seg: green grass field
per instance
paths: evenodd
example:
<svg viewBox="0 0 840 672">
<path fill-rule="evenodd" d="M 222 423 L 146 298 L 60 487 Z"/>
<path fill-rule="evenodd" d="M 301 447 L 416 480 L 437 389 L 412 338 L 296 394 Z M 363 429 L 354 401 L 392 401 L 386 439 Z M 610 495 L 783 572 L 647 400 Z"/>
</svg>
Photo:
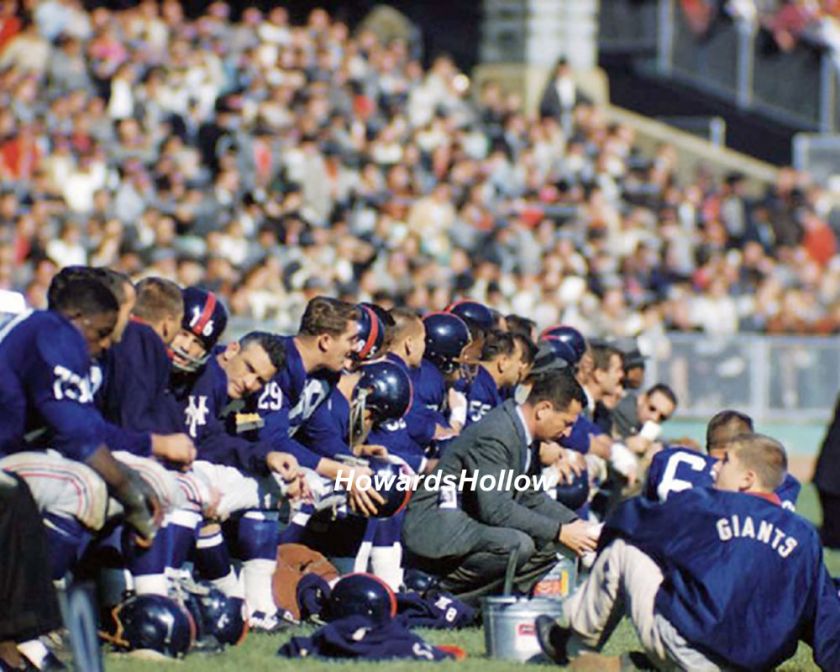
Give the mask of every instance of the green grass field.
<svg viewBox="0 0 840 672">
<path fill-rule="evenodd" d="M 178 670 L 182 672 L 219 672 L 223 671 L 254 672 L 269 670 L 280 672 L 313 672 L 317 670 L 342 668 L 356 670 L 372 669 L 385 671 L 406 672 L 434 669 L 441 670 L 458 670 L 462 672 L 502 672 L 522 666 L 512 662 L 492 660 L 485 657 L 484 633 L 480 628 L 457 631 L 419 631 L 422 636 L 434 644 L 454 644 L 462 647 L 469 653 L 466 661 L 437 663 L 395 661 L 379 663 L 332 662 L 321 660 L 289 660 L 276 657 L 277 648 L 292 635 L 308 633 L 312 628 L 301 628 L 287 634 L 272 636 L 250 636 L 243 645 L 216 656 L 193 654 L 182 661 L 164 662 L 138 660 L 124 656 L 109 654 L 106 659 L 106 669 L 115 672 L 140 672 L 156 670 Z M 631 625 L 625 619 L 608 643 L 605 653 L 616 654 L 631 650 L 641 650 Z M 819 524 L 819 510 L 814 489 L 806 485 L 800 497 L 799 512 Z M 818 669 L 813 663 L 809 647 L 802 643 L 795 657 L 779 668 L 786 671 Z M 826 564 L 833 575 L 840 574 L 840 552 L 826 552 Z M 555 667 L 543 664 L 542 668 Z"/>
</svg>

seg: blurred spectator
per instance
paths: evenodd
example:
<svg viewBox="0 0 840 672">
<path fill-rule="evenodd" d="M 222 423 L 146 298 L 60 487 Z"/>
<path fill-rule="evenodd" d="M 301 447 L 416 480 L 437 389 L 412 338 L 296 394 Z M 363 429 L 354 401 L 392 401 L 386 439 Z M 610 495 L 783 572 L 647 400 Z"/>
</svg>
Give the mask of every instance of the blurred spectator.
<svg viewBox="0 0 840 672">
<path fill-rule="evenodd" d="M 19 23 L 6 2 L 0 15 L 0 167 L 5 190 L 0 196 L 2 283 L 23 291 L 38 306 L 55 267 L 71 263 L 109 264 L 136 276 L 151 272 L 218 290 L 235 314 L 267 320 L 271 327 L 291 331 L 308 294 L 318 291 L 435 310 L 464 295 L 537 320 L 538 326 L 567 321 L 594 335 L 607 333 L 650 340 L 667 328 L 731 333 L 739 329 L 831 332 L 840 329 L 840 272 L 829 206 L 805 176 L 786 168 L 761 200 L 747 197 L 742 176 L 733 173 L 721 184 L 703 170 L 692 180 L 678 180 L 676 152 L 665 144 L 648 156 L 638 150 L 632 129 L 605 121 L 604 113 L 576 91 L 568 65 L 560 61 L 536 117 L 525 114 L 521 100 L 491 81 L 474 93 L 469 78 L 445 55 L 423 71 L 413 31 L 382 32 L 376 23 L 352 37 L 346 25 L 315 9 L 303 26 L 293 25 L 285 8 L 244 10 L 235 23 L 226 4 L 215 1 L 198 17 L 186 18 L 179 2 L 144 0 L 134 8 L 82 10 L 77 0 L 49 0 Z"/>
</svg>

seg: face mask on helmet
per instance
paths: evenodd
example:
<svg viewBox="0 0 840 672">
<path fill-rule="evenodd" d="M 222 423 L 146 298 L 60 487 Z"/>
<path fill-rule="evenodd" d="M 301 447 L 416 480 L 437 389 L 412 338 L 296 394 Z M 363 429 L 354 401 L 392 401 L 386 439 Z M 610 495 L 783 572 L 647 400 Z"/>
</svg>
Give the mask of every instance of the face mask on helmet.
<svg viewBox="0 0 840 672">
<path fill-rule="evenodd" d="M 375 425 L 385 422 L 402 418 L 411 406 L 413 394 L 411 382 L 406 372 L 400 367 L 390 361 L 381 361 L 367 364 L 361 367 L 361 376 L 354 388 L 351 403 L 351 445 L 356 445 L 364 441 L 367 431 L 365 420 L 365 411 L 370 411 L 370 424 Z"/>
<path fill-rule="evenodd" d="M 173 368 L 186 373 L 192 373 L 201 370 L 209 359 L 210 354 L 207 350 L 203 356 L 196 356 L 191 354 L 185 349 L 176 344 L 174 340 L 170 348 L 173 354 L 172 361 Z M 181 336 L 176 337 L 176 342 Z"/>
<path fill-rule="evenodd" d="M 107 625 L 101 636 L 119 650 L 125 651 L 148 650 L 170 657 L 177 658 L 184 656 L 195 642 L 196 626 L 188 611 L 172 599 L 158 595 L 131 595 L 113 609 L 111 623 Z"/>
<path fill-rule="evenodd" d="M 192 335 L 203 347 L 204 354 L 200 356 L 192 355 L 182 347 L 173 344 L 172 351 L 176 356 L 173 360 L 173 366 L 177 369 L 187 372 L 194 372 L 200 370 L 206 363 L 210 356 L 212 349 L 218 342 L 226 327 L 228 316 L 226 309 L 213 292 L 195 287 L 188 287 L 183 290 L 184 308 L 184 316 L 182 322 L 182 330 Z"/>
<path fill-rule="evenodd" d="M 184 602 L 187 609 L 194 619 L 197 629 L 197 639 L 202 640 L 211 640 L 221 646 L 229 645 L 234 646 L 243 642 L 248 632 L 244 599 L 227 596 L 218 589 L 212 586 L 201 584 L 195 584 L 186 594 Z"/>
</svg>

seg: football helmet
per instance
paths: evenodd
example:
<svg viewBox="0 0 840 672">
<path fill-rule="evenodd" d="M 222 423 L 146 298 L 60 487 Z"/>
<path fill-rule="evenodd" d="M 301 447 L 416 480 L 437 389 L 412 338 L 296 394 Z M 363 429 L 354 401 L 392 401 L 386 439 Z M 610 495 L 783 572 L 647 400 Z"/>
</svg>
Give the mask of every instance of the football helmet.
<svg viewBox="0 0 840 672">
<path fill-rule="evenodd" d="M 196 623 L 197 639 L 200 640 L 211 637 L 220 645 L 238 645 L 244 640 L 248 632 L 248 625 L 246 617 L 246 607 L 243 599 L 226 595 L 221 591 L 213 586 L 201 584 L 186 593 L 185 605 Z"/>
<path fill-rule="evenodd" d="M 184 371 L 191 372 L 197 371 L 205 364 L 211 353 L 212 348 L 216 345 L 225 329 L 228 318 L 228 312 L 215 293 L 196 287 L 187 287 L 182 292 L 184 304 L 184 316 L 182 322 L 182 329 L 196 336 L 205 348 L 205 354 L 201 357 L 195 357 L 179 348 L 172 348 L 177 356 L 173 361 L 173 366 Z"/>
<path fill-rule="evenodd" d="M 326 620 L 331 621 L 346 617 L 359 615 L 367 617 L 375 625 L 380 625 L 389 621 L 396 616 L 397 610 L 396 596 L 388 585 L 378 578 L 370 574 L 362 573 L 354 573 L 342 577 L 332 588 L 326 610 Z"/>
<path fill-rule="evenodd" d="M 351 355 L 352 359 L 357 363 L 373 359 L 381 350 L 384 343 L 385 333 L 385 325 L 375 309 L 368 304 L 358 304 L 360 315 L 359 324 L 358 345 Z"/>
<path fill-rule="evenodd" d="M 468 325 L 472 323 L 485 332 L 494 328 L 495 324 L 495 320 L 492 311 L 486 306 L 478 302 L 470 300 L 461 300 L 451 304 L 446 308 L 445 312 L 456 315 L 466 322 Z"/>
<path fill-rule="evenodd" d="M 145 594 L 143 595 L 131 595 L 112 610 L 112 622 L 109 629 L 101 634 L 104 639 L 123 651 L 152 650 L 169 657 L 178 658 L 186 654 L 195 641 L 196 625 L 188 611 L 172 599 L 159 595 Z"/>
<path fill-rule="evenodd" d="M 384 500 L 384 504 L 378 504 L 376 514 L 372 517 L 379 518 L 388 518 L 404 510 L 413 494 L 409 486 L 412 472 L 408 466 L 401 462 L 392 462 L 386 458 L 376 457 L 367 458 L 368 465 L 373 472 L 371 477 L 372 487 Z"/>
<path fill-rule="evenodd" d="M 572 483 L 568 483 L 558 484 L 555 489 L 556 501 L 564 505 L 571 510 L 576 510 L 585 504 L 588 499 L 589 493 L 589 480 L 587 471 L 585 470 L 579 475 L 575 475 Z"/>
<path fill-rule="evenodd" d="M 464 349 L 471 341 L 469 330 L 466 323 L 455 314 L 443 312 L 429 313 L 424 318 L 426 348 L 424 357 L 433 363 L 444 374 L 452 373 L 461 363 L 460 359 Z"/>
<path fill-rule="evenodd" d="M 540 335 L 539 341 L 551 339 L 559 341 L 568 344 L 571 349 L 574 359 L 568 360 L 569 364 L 574 365 L 578 363 L 585 353 L 587 348 L 586 340 L 578 330 L 572 327 L 563 325 L 555 325 L 544 330 Z"/>
</svg>

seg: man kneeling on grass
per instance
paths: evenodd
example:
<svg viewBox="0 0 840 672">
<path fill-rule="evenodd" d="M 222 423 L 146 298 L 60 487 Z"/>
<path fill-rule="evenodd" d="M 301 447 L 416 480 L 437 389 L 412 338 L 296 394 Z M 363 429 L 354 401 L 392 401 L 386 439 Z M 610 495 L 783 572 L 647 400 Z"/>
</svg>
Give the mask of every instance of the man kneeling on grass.
<svg viewBox="0 0 840 672">
<path fill-rule="evenodd" d="M 652 663 L 659 669 L 719 670 L 732 669 L 769 670 L 795 654 L 800 638 L 812 646 L 815 663 L 823 670 L 840 670 L 840 599 L 825 567 L 818 532 L 808 521 L 781 507 L 774 492 L 785 476 L 787 464 L 784 448 L 776 441 L 760 434 L 743 434 L 734 439 L 718 469 L 715 489 L 697 488 L 673 494 L 666 503 L 653 503 L 637 497 L 623 504 L 603 527 L 599 554 L 589 578 L 565 604 L 562 617 L 556 620 L 547 616 L 537 617 L 537 633 L 543 652 L 558 663 L 571 663 L 573 669 L 621 670 L 624 658 L 597 655 L 624 613 L 630 618 Z"/>
</svg>

